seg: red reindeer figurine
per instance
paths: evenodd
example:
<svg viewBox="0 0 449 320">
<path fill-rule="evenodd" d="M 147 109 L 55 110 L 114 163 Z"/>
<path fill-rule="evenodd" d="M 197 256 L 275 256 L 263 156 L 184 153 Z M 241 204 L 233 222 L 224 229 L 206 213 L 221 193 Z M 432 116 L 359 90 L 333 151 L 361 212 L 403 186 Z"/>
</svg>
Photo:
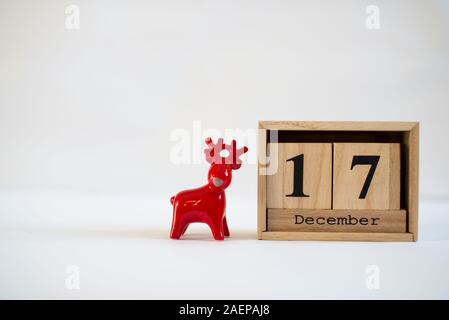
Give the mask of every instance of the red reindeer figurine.
<svg viewBox="0 0 449 320">
<path fill-rule="evenodd" d="M 216 240 L 222 240 L 230 235 L 226 219 L 225 210 L 226 199 L 224 190 L 230 185 L 232 178 L 232 170 L 238 170 L 241 166 L 241 161 L 239 157 L 249 150 L 246 146 L 239 149 L 236 148 L 236 142 L 234 139 L 231 145 L 224 144 L 221 137 L 215 145 L 210 137 L 205 140 L 208 147 L 204 150 L 207 162 L 211 164 L 208 174 L 208 183 L 200 188 L 181 191 L 170 199 L 173 206 L 173 217 L 170 237 L 173 239 L 179 239 L 185 232 L 190 223 L 199 222 L 208 224 L 212 232 L 213 236 Z M 222 154 L 223 150 L 228 153 L 226 157 Z"/>
</svg>

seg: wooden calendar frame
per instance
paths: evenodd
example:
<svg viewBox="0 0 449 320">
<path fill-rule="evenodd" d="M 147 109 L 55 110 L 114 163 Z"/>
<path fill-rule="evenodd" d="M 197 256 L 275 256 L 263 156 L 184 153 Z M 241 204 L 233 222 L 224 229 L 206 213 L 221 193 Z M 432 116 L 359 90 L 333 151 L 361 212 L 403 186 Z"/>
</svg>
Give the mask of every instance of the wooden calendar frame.
<svg viewBox="0 0 449 320">
<path fill-rule="evenodd" d="M 419 122 L 321 122 L 299 121 L 259 121 L 258 144 L 258 239 L 263 240 L 327 240 L 350 241 L 418 241 L 419 172 Z M 267 144 L 270 138 L 270 131 L 277 131 L 280 142 L 398 142 L 401 146 L 401 208 L 406 214 L 406 231 L 399 233 L 348 232 L 328 232 L 318 231 L 310 232 L 288 231 L 269 231 L 267 209 L 267 180 L 265 163 L 261 158 L 267 155 Z"/>
</svg>

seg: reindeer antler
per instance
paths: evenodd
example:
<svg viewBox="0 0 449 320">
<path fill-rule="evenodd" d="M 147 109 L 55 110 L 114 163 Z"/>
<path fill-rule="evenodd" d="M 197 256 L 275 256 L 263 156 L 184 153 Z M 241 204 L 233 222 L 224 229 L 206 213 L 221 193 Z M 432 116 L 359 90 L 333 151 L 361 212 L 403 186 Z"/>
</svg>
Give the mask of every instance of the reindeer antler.
<svg viewBox="0 0 449 320">
<path fill-rule="evenodd" d="M 245 146 L 241 148 L 237 149 L 235 140 L 232 140 L 231 145 L 228 145 L 223 142 L 223 138 L 219 138 L 214 145 L 212 138 L 208 137 L 205 141 L 208 147 L 204 151 L 206 157 L 206 161 L 211 164 L 227 164 L 231 165 L 233 170 L 240 169 L 242 161 L 239 157 L 248 151 L 248 148 Z M 229 154 L 225 157 L 221 156 L 221 152 L 224 150 L 227 150 Z"/>
</svg>

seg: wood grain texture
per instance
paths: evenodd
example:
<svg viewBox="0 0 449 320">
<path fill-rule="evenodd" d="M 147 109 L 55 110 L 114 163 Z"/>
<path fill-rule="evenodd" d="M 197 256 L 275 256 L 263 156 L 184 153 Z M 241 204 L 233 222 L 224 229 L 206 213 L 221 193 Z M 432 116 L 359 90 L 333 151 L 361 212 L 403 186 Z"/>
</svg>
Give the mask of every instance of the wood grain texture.
<svg viewBox="0 0 449 320">
<path fill-rule="evenodd" d="M 332 145 L 329 143 L 277 143 L 278 163 L 278 168 L 275 174 L 267 176 L 267 208 L 284 208 L 331 209 L 332 185 Z M 309 197 L 297 197 L 287 196 L 293 193 L 294 177 L 294 162 L 287 160 L 299 155 L 303 155 L 304 159 L 303 182 L 303 192 Z M 270 146 L 274 144 L 267 143 Z"/>
<path fill-rule="evenodd" d="M 409 233 L 362 233 L 340 232 L 272 232 L 266 231 L 262 233 L 262 240 L 293 240 L 316 241 L 364 241 L 387 242 L 408 242 L 413 241 L 413 234 Z"/>
<path fill-rule="evenodd" d="M 407 122 L 385 121 L 380 122 L 374 121 L 259 121 L 259 127 L 271 130 L 300 130 L 305 131 L 312 130 L 335 131 L 411 131 L 415 126 L 417 122 Z"/>
<path fill-rule="evenodd" d="M 381 143 L 334 143 L 333 189 L 333 198 L 332 209 L 400 209 L 400 144 L 396 143 L 387 144 Z M 365 198 L 360 198 L 361 191 L 366 181 L 371 165 L 358 165 L 351 168 L 352 161 L 354 156 L 380 156 L 377 166 L 370 184 Z"/>
<path fill-rule="evenodd" d="M 257 223 L 258 239 L 262 239 L 262 231 L 266 231 L 266 194 L 267 190 L 266 183 L 266 169 L 265 167 L 267 155 L 267 151 L 266 149 L 267 145 L 266 140 L 267 134 L 267 130 L 263 129 L 259 129 L 258 134 L 258 169 L 257 182 L 258 180 L 257 188 L 258 192 L 257 199 Z"/>
<path fill-rule="evenodd" d="M 405 151 L 405 183 L 406 187 L 405 194 L 406 207 L 408 210 L 408 231 L 412 233 L 414 237 L 414 241 L 418 241 L 418 227 L 419 195 L 419 123 L 416 123 L 414 127 L 410 131 L 405 133 L 403 144 Z"/>
<path fill-rule="evenodd" d="M 406 233 L 406 210 L 316 210 L 294 209 L 268 209 L 268 231 L 290 231 L 313 232 L 363 232 L 386 233 Z"/>
</svg>

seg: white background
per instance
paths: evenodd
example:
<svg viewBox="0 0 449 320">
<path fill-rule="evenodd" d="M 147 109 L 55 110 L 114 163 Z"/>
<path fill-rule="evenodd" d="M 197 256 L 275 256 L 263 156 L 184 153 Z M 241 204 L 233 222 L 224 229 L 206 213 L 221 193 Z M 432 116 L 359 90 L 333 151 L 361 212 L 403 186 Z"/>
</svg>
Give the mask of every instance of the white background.
<svg viewBox="0 0 449 320">
<path fill-rule="evenodd" d="M 445 1 L 153 1 L 34 1 L 0 0 L 0 298 L 417 298 L 449 298 L 449 221 L 448 214 L 449 192 L 447 158 L 449 83 L 449 4 Z M 253 130 L 259 120 L 409 120 L 421 122 L 421 152 L 420 185 L 421 195 L 420 242 L 403 244 L 271 242 L 255 241 L 256 164 L 245 164 L 236 174 L 228 192 L 228 216 L 233 237 L 220 244 L 212 240 L 208 230 L 202 226 L 190 229 L 188 241 L 168 241 L 171 212 L 169 198 L 179 190 L 205 184 L 206 164 L 173 164 L 169 155 L 176 142 L 169 137 L 180 128 L 191 134 L 191 146 L 198 144 L 193 129 L 198 120 L 202 128 Z M 66 266 L 77 265 L 81 272 L 81 290 L 66 290 Z M 72 3 L 80 7 L 80 30 L 67 30 L 65 8 Z M 368 30 L 365 25 L 367 5 L 377 5 L 380 10 L 380 30 Z M 368 265 L 380 267 L 380 290 L 368 290 L 365 284 Z M 256 147 L 248 140 L 251 153 Z"/>
</svg>

